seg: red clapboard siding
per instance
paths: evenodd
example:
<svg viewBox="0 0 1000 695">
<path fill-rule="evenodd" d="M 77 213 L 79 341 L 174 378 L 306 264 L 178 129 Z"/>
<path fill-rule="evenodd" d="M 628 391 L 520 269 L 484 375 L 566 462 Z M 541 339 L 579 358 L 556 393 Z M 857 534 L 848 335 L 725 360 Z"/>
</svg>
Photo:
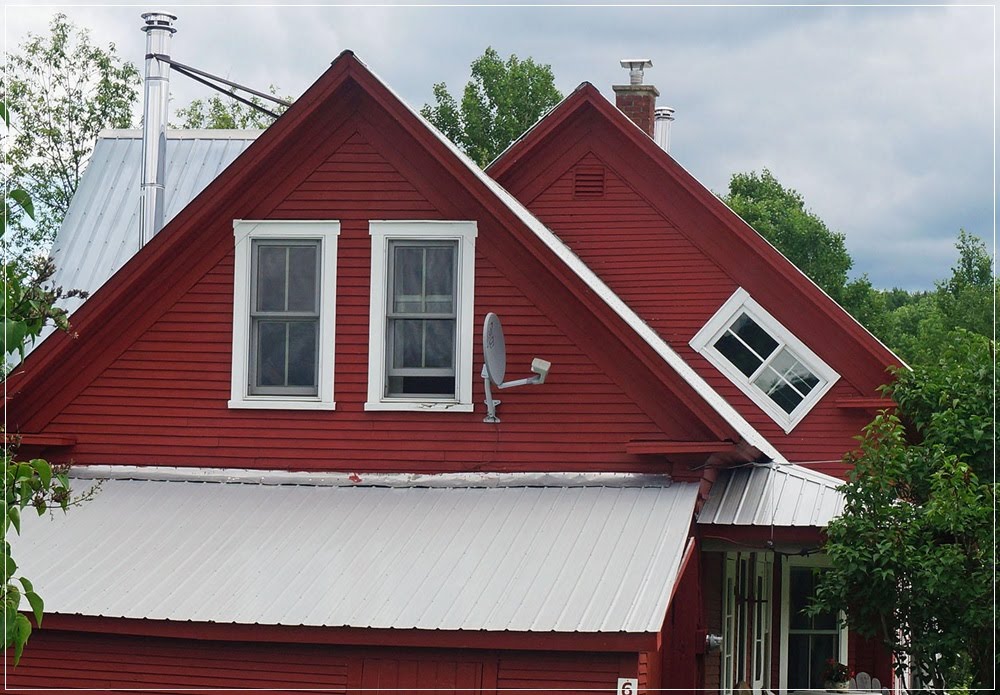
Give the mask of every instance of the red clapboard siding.
<svg viewBox="0 0 1000 695">
<path fill-rule="evenodd" d="M 339 220 L 335 388 L 336 412 L 229 410 L 233 254 L 230 250 L 52 420 L 45 432 L 78 436 L 78 443 L 68 455 L 78 464 L 145 464 L 296 468 L 300 469 L 441 471 L 485 468 L 496 470 L 649 470 L 648 460 L 625 453 L 625 444 L 632 439 L 664 434 L 662 429 L 617 380 L 620 376 L 559 328 L 542 308 L 545 299 L 529 295 L 496 266 L 489 254 L 503 241 L 489 225 L 481 224 L 477 246 L 475 325 L 480 325 L 487 310 L 499 311 L 507 334 L 509 374 L 525 372 L 533 356 L 545 357 L 555 365 L 546 385 L 504 392 L 500 426 L 483 424 L 483 382 L 474 378 L 475 413 L 368 413 L 363 410 L 367 387 L 370 239 L 367 221 L 390 216 L 411 219 L 438 219 L 443 214 L 357 130 L 342 138 L 344 142 L 276 204 L 271 218 L 315 217 Z M 658 406 L 668 413 L 682 409 L 663 393 Z M 326 179 L 350 171 L 350 187 Z M 689 440 L 691 432 L 680 427 L 666 435 Z M 379 196 L 369 196 L 369 184 L 379 184 Z M 389 211 L 386 199 L 400 203 Z"/>
<path fill-rule="evenodd" d="M 645 200 L 608 162 L 589 152 L 560 173 L 550 173 L 551 182 L 529 204 L 530 210 L 540 218 L 691 365 L 708 383 L 789 460 L 841 477 L 847 469 L 840 461 L 856 444 L 854 438 L 871 417 L 863 411 L 849 412 L 835 404 L 838 398 L 859 394 L 857 390 L 842 380 L 791 433 L 787 434 L 713 366 L 687 345 L 691 339 L 738 286 L 727 271 L 705 255 L 690 239 Z M 598 167 L 605 169 L 605 195 L 600 199 L 574 197 L 575 172 L 580 168 L 592 170 Z"/>
<path fill-rule="evenodd" d="M 188 692 L 197 688 L 264 688 L 268 689 L 323 688 L 335 692 L 348 692 L 348 657 L 323 646 L 237 642 L 213 642 L 145 637 L 105 635 L 45 630 L 35 630 L 17 668 L 12 667 L 8 653 L 6 692 L 20 692 L 40 688 L 115 690 L 131 692 L 154 688 L 162 692 Z"/>
<path fill-rule="evenodd" d="M 515 653 L 500 655 L 497 672 L 497 690 L 509 689 L 518 690 L 526 695 L 540 695 L 558 689 L 566 694 L 598 690 L 611 691 L 616 687 L 618 677 L 629 675 L 621 672 L 621 656 L 609 654 L 575 654 L 560 655 L 556 653 L 544 654 Z"/>
<path fill-rule="evenodd" d="M 516 688 L 525 693 L 546 693 L 556 689 L 567 694 L 598 690 L 613 691 L 620 676 L 636 676 L 621 669 L 636 662 L 637 654 L 498 651 L 491 650 L 358 647 L 291 643 L 200 640 L 89 633 L 54 630 L 36 630 L 18 666 L 13 669 L 8 651 L 6 692 L 29 692 L 33 689 L 84 689 L 136 692 L 152 689 L 162 692 L 192 692 L 201 689 L 263 689 L 283 691 L 295 689 L 322 689 L 327 692 L 354 693 L 402 692 L 418 689 L 434 693 L 489 693 Z"/>
</svg>

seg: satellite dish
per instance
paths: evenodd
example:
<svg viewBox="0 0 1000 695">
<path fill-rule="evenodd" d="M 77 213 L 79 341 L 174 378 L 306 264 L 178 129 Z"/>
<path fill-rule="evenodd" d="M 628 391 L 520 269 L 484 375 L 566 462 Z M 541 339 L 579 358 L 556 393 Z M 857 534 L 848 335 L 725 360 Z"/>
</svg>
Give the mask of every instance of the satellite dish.
<svg viewBox="0 0 1000 695">
<path fill-rule="evenodd" d="M 500 318 L 491 311 L 485 318 L 483 330 L 483 346 L 484 364 L 482 375 L 486 396 L 487 415 L 483 422 L 496 423 L 500 421 L 496 414 L 496 407 L 501 403 L 492 396 L 491 383 L 500 389 L 504 389 L 517 386 L 543 384 L 552 365 L 548 361 L 538 358 L 532 359 L 531 368 L 533 376 L 505 383 L 506 361 L 505 341 Z"/>
<path fill-rule="evenodd" d="M 505 339 L 500 319 L 495 313 L 489 312 L 486 317 L 483 330 L 483 346 L 485 369 L 491 381 L 497 386 L 502 386 L 505 377 L 506 359 Z"/>
</svg>

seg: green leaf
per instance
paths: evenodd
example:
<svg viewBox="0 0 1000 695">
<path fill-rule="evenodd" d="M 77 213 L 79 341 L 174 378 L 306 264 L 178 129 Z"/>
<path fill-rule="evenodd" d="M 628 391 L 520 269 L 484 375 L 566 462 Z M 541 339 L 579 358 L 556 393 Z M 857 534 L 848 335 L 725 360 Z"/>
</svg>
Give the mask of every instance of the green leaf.
<svg viewBox="0 0 1000 695">
<path fill-rule="evenodd" d="M 36 624 L 40 627 L 42 623 L 44 604 L 42 598 L 36 593 L 32 591 L 26 591 L 24 595 L 31 607 L 35 618 Z"/>
<path fill-rule="evenodd" d="M 8 191 L 7 195 L 17 203 L 31 219 L 35 218 L 33 203 L 29 194 L 22 189 L 13 189 Z"/>
<path fill-rule="evenodd" d="M 42 459 L 32 459 L 31 464 L 37 473 L 45 489 L 49 487 L 52 475 L 51 465 L 46 461 Z"/>
<path fill-rule="evenodd" d="M 20 577 L 19 580 L 26 592 L 33 592 L 33 586 L 31 582 L 25 577 Z"/>
<path fill-rule="evenodd" d="M 5 101 L 0 101 L 0 113 L 6 126 L 9 127 L 10 123 L 9 115 Z"/>
<path fill-rule="evenodd" d="M 15 650 L 14 665 L 18 664 L 25 645 L 30 637 L 32 629 L 30 622 L 23 614 L 18 613 L 14 621 L 14 633 L 13 638 Z"/>
<path fill-rule="evenodd" d="M 11 506 L 8 510 L 8 518 L 18 534 L 20 536 L 20 514 L 19 510 L 17 506 Z"/>
</svg>

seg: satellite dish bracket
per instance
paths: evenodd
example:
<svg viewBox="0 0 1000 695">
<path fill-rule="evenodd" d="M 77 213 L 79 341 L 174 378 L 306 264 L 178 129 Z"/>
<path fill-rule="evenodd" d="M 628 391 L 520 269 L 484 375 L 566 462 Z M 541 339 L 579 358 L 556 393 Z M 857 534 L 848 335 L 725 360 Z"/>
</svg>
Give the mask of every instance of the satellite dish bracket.
<svg viewBox="0 0 1000 695">
<path fill-rule="evenodd" d="M 531 370 L 536 373 L 530 377 L 509 381 L 504 381 L 506 362 L 505 342 L 499 317 L 495 313 L 489 312 L 484 320 L 483 339 L 484 364 L 481 375 L 484 381 L 487 412 L 484 423 L 499 423 L 500 420 L 496 413 L 496 408 L 502 401 L 493 398 L 492 386 L 503 389 L 519 386 L 543 384 L 552 365 L 548 361 L 537 358 L 532 360 Z"/>
</svg>

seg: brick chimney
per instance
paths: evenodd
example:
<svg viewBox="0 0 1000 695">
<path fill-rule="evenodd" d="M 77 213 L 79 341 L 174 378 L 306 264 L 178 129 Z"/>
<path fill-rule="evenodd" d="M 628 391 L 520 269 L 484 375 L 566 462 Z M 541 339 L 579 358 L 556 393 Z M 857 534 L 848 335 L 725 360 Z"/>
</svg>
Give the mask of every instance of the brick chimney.
<svg viewBox="0 0 1000 695">
<path fill-rule="evenodd" d="M 629 69 L 630 81 L 629 85 L 616 85 L 612 87 L 616 95 L 616 106 L 652 138 L 654 134 L 655 112 L 656 99 L 660 94 L 655 86 L 643 84 L 643 68 L 652 67 L 651 59 L 638 58 L 640 59 L 621 59 L 620 66 Z"/>
</svg>

